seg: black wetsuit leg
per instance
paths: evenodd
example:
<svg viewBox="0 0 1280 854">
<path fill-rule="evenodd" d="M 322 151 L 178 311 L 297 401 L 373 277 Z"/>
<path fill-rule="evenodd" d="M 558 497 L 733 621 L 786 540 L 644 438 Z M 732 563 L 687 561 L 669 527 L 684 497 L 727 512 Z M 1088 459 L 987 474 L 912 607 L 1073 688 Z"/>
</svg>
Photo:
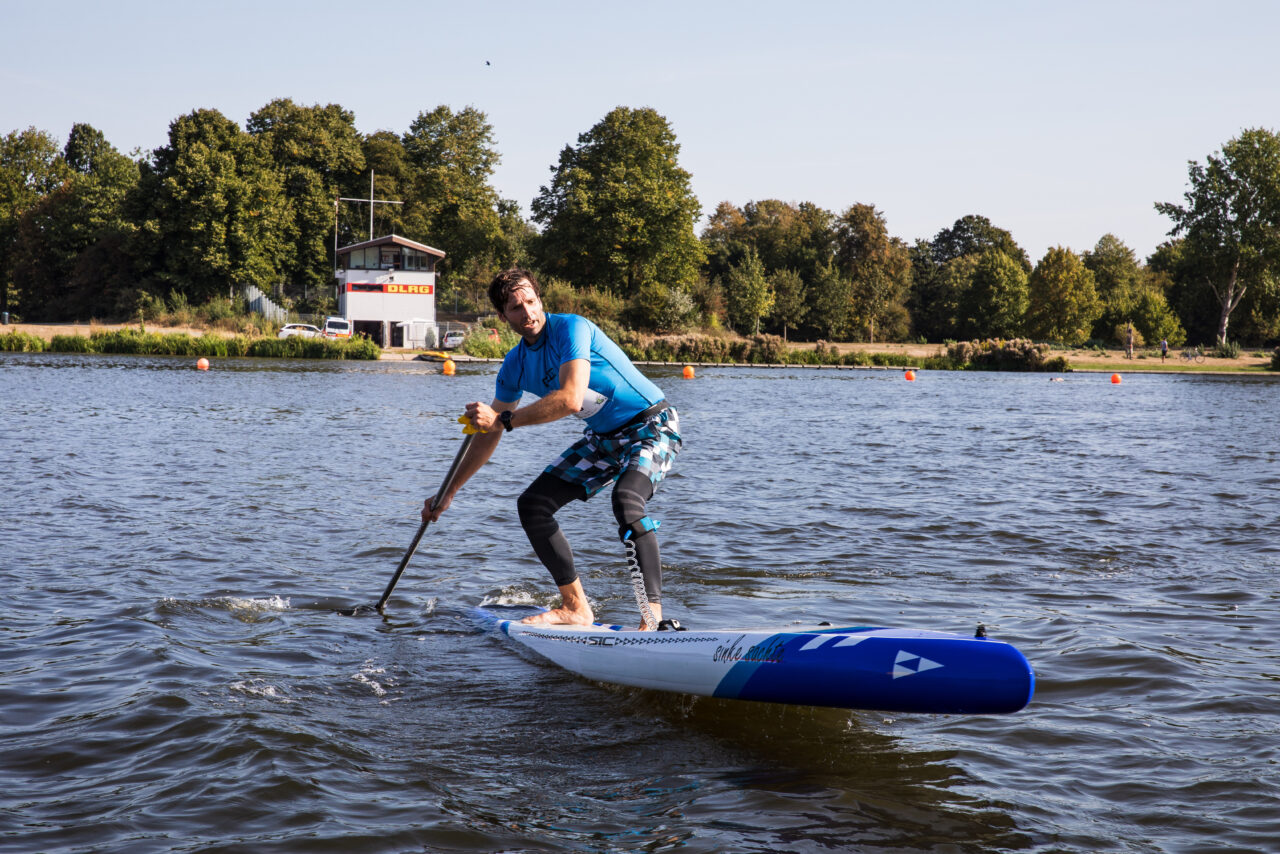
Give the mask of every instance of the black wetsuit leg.
<svg viewBox="0 0 1280 854">
<path fill-rule="evenodd" d="M 655 604 L 661 601 L 662 574 L 657 537 L 654 530 L 646 530 L 638 524 L 647 516 L 646 503 L 653 495 L 654 487 L 647 475 L 635 470 L 624 472 L 616 482 L 612 495 L 612 507 L 622 535 L 629 533 L 628 539 L 633 543 L 643 578 L 648 601 Z"/>
<path fill-rule="evenodd" d="M 557 511 L 574 499 L 585 500 L 584 489 L 580 484 L 573 484 L 544 472 L 521 494 L 516 503 L 521 523 L 538 557 L 547 568 L 558 586 L 563 587 L 577 580 L 572 551 L 567 539 L 554 517 Z"/>
</svg>

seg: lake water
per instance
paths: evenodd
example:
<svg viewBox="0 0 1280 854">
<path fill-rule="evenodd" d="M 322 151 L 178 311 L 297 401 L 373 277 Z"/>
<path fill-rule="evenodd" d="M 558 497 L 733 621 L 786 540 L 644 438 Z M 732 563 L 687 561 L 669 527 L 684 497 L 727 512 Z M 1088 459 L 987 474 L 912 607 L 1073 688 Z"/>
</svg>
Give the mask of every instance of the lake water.
<svg viewBox="0 0 1280 854">
<path fill-rule="evenodd" d="M 491 398 L 495 365 L 465 365 L 451 378 L 429 363 L 316 363 L 219 359 L 203 374 L 188 359 L 0 353 L 0 583 L 0 851 L 881 852 L 1181 852 L 1280 851 L 1280 382 L 1276 378 L 1072 375 L 1057 383 L 1042 375 L 874 371 L 704 368 L 690 381 L 675 368 L 650 372 L 680 411 L 686 449 L 650 507 L 662 524 L 667 614 L 695 627 L 818 621 L 906 626 L 970 633 L 978 622 L 1025 652 L 1038 676 L 1030 707 L 1010 717 L 948 717 L 773 706 L 614 688 L 581 680 L 473 630 L 465 615 L 479 602 L 546 603 L 554 590 L 514 519 L 514 496 L 578 431 L 570 422 L 514 432 L 426 538 L 382 616 L 339 617 L 328 608 L 376 601 L 413 535 L 422 499 L 435 491 L 462 439 L 454 419 L 467 401 Z M 606 496 L 561 512 L 601 619 L 636 619 Z"/>
</svg>

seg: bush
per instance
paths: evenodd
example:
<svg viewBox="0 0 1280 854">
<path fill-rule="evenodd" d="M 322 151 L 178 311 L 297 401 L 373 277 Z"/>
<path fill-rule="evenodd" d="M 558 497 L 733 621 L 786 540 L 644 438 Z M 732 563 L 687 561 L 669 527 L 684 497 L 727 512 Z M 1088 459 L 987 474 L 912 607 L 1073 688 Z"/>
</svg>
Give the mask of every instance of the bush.
<svg viewBox="0 0 1280 854">
<path fill-rule="evenodd" d="M 15 329 L 5 334 L 0 334 L 0 350 L 12 352 L 43 352 L 46 348 L 45 342 L 39 337 Z"/>
<path fill-rule="evenodd" d="M 69 353 L 87 353 L 92 352 L 88 338 L 81 335 L 62 335 L 53 335 L 47 347 L 50 352 Z"/>
<path fill-rule="evenodd" d="M 1218 344 L 1214 349 L 1210 355 L 1214 357 L 1228 359 L 1235 359 L 1239 357 L 1241 350 L 1240 345 L 1236 342 L 1229 341 L 1222 344 Z"/>
<path fill-rule="evenodd" d="M 1061 356 L 1048 358 L 1051 347 L 1047 344 L 1037 344 L 1027 339 L 988 339 L 984 341 L 959 342 L 948 347 L 948 356 L 956 368 L 1006 371 L 1062 371 L 1067 369 L 1067 360 Z"/>
<path fill-rule="evenodd" d="M 285 339 L 271 338 L 252 338 L 241 335 L 230 337 L 207 334 L 196 337 L 181 333 L 160 334 L 129 328 L 114 331 L 98 331 L 88 337 L 72 335 L 55 336 L 47 349 L 58 352 L 221 357 L 239 357 L 246 356 L 284 358 L 377 360 L 382 349 L 364 336 L 348 340 L 293 337 Z M 0 336 L 0 346 L 4 343 L 5 336 Z M 43 348 L 43 341 L 34 339 Z"/>
<path fill-rule="evenodd" d="M 1271 357 L 1270 366 L 1270 370 L 1275 371 L 1280 371 L 1280 347 L 1277 347 Z"/>
</svg>

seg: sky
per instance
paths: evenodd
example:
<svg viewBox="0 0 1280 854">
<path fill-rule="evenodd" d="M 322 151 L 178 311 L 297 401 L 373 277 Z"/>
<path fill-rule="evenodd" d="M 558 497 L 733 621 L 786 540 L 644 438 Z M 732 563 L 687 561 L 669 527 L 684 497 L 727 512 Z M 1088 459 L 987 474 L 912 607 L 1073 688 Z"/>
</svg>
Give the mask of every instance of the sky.
<svg viewBox="0 0 1280 854">
<path fill-rule="evenodd" d="M 63 142 L 75 122 L 89 123 L 124 153 L 164 146 L 171 121 L 198 108 L 214 108 L 243 126 L 252 113 L 275 98 L 347 108 L 361 133 L 406 131 L 418 114 L 442 105 L 485 112 L 501 159 L 491 181 L 501 197 L 517 200 L 526 216 L 563 150 L 617 106 L 653 108 L 667 119 L 680 145 L 679 160 L 706 215 L 724 200 L 739 206 L 765 199 L 810 202 L 838 214 L 854 204 L 873 204 L 902 240 L 930 239 L 965 215 L 980 215 L 1010 232 L 1035 262 L 1054 246 L 1089 251 L 1105 233 L 1115 234 L 1143 260 L 1166 238 L 1172 223 L 1153 209 L 1155 201 L 1183 202 L 1190 161 L 1202 162 L 1246 128 L 1280 129 L 1280 3 L 1238 0 L 1143 2 L 924 2 L 749 2 L 607 2 L 468 2 L 228 0 L 209 4 L 145 0 L 0 0 L 0 134 L 35 126 Z"/>
</svg>

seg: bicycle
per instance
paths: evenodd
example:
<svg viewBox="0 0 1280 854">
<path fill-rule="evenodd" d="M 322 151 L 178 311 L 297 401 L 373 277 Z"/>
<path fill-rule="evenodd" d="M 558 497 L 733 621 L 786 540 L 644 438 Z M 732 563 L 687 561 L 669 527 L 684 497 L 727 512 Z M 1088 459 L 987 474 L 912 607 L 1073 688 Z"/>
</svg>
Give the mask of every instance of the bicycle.
<svg viewBox="0 0 1280 854">
<path fill-rule="evenodd" d="M 1198 346 L 1189 349 L 1185 348 L 1181 351 L 1181 357 L 1184 361 L 1193 362 L 1199 364 L 1205 362 L 1205 355 L 1202 346 Z"/>
</svg>

